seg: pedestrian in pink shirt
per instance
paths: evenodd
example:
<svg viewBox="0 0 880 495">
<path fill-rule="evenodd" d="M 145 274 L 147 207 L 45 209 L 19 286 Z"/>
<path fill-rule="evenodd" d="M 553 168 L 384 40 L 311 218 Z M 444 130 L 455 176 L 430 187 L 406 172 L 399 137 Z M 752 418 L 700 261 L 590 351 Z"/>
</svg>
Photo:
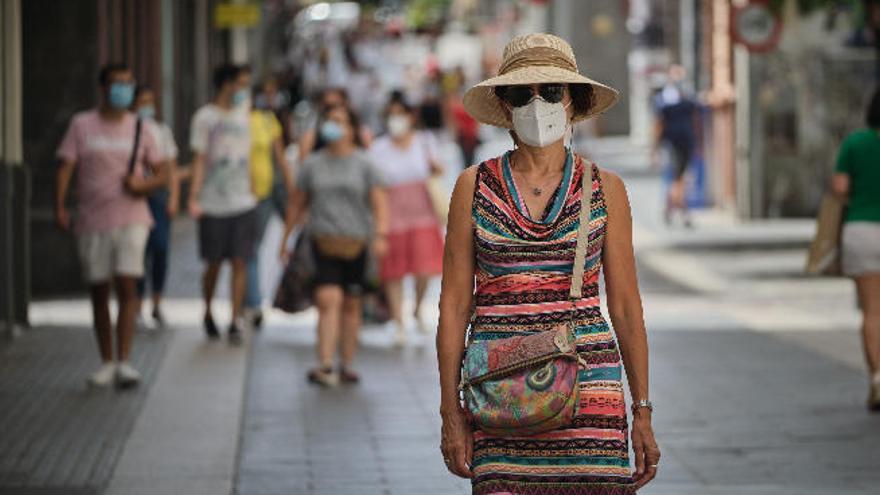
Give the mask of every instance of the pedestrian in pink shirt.
<svg viewBox="0 0 880 495">
<path fill-rule="evenodd" d="M 69 230 L 72 222 L 65 201 L 73 174 L 77 172 L 76 188 L 78 205 L 73 226 L 84 277 L 90 286 L 94 322 L 102 365 L 88 380 L 94 386 L 107 386 L 114 382 L 122 388 L 136 386 L 140 381 L 140 375 L 129 363 L 134 326 L 138 303 L 136 281 L 143 275 L 145 246 L 152 221 L 146 198 L 149 193 L 167 183 L 168 173 L 150 121 L 140 121 L 128 110 L 133 100 L 135 85 L 131 70 L 123 64 L 109 64 L 100 71 L 101 102 L 99 108 L 78 113 L 73 117 L 57 152 L 60 162 L 56 179 L 56 221 L 62 229 Z M 115 289 L 119 306 L 115 357 L 109 303 L 111 284 Z"/>
</svg>

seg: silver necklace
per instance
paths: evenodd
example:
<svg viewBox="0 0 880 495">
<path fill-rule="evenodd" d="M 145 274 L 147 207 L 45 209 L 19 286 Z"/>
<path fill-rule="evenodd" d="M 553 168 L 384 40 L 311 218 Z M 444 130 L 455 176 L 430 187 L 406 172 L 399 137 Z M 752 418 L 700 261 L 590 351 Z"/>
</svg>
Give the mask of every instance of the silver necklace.
<svg viewBox="0 0 880 495">
<path fill-rule="evenodd" d="M 537 197 L 542 195 L 544 191 L 543 187 L 538 187 L 531 184 L 529 182 L 525 177 L 525 176 L 521 174 L 521 177 L 528 187 L 531 188 L 530 192 Z M 511 155 L 511 168 L 515 170 L 515 165 L 513 161 L 513 157 Z"/>
</svg>

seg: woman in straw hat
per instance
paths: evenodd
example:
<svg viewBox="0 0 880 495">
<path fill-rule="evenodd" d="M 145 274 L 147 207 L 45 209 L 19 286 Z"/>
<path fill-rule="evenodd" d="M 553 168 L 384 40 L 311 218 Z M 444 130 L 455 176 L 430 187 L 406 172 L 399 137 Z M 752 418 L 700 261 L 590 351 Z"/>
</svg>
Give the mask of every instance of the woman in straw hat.
<svg viewBox="0 0 880 495">
<path fill-rule="evenodd" d="M 630 494 L 655 477 L 660 457 L 651 426 L 652 405 L 648 398 L 648 350 L 631 240 L 631 213 L 626 191 L 621 179 L 575 154 L 564 145 L 564 137 L 572 124 L 605 112 L 617 99 L 617 91 L 579 74 L 572 49 L 564 40 L 548 34 L 531 34 L 513 39 L 506 47 L 498 75 L 471 88 L 464 97 L 465 108 L 480 122 L 510 129 L 516 148 L 468 169 L 460 175 L 452 196 L 445 250 L 437 343 L 441 386 L 442 454 L 450 472 L 472 480 L 474 494 Z M 458 395 L 468 322 L 471 342 L 551 329 L 570 320 L 574 323 L 577 351 L 582 359 L 577 392 L 577 408 L 569 425 L 545 433 L 504 436 L 491 435 L 474 426 Z M 583 184 L 589 184 L 585 197 L 589 202 L 589 231 L 581 298 L 569 302 Z M 635 454 L 635 473 L 630 469 L 627 408 L 621 381 L 624 364 L 633 400 L 631 437 Z M 598 280 L 603 266 L 613 332 L 600 311 Z"/>
</svg>

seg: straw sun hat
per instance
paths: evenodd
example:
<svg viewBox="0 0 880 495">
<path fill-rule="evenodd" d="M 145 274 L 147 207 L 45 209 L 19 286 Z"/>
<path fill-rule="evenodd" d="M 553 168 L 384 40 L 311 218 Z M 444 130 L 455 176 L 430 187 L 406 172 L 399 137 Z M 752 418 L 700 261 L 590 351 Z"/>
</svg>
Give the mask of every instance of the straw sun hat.
<svg viewBox="0 0 880 495">
<path fill-rule="evenodd" d="M 615 104 L 618 98 L 618 91 L 580 74 L 572 48 L 566 41 L 554 35 L 539 33 L 517 36 L 507 44 L 504 50 L 502 63 L 497 76 L 486 80 L 469 89 L 464 95 L 463 102 L 465 109 L 477 120 L 483 123 L 510 129 L 512 125 L 509 114 L 505 110 L 502 101 L 495 95 L 494 88 L 498 86 L 539 84 L 546 83 L 589 84 L 593 89 L 593 106 L 586 112 L 582 112 L 573 116 L 574 123 L 602 113 Z"/>
</svg>

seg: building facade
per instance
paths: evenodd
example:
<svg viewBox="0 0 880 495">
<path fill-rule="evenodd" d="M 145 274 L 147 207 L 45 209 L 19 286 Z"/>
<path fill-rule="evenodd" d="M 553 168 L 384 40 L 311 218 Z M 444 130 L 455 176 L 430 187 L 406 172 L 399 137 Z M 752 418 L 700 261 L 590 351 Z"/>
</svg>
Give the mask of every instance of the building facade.
<svg viewBox="0 0 880 495">
<path fill-rule="evenodd" d="M 97 73 L 103 64 L 123 61 L 131 67 L 138 82 L 149 86 L 156 92 L 159 114 L 173 129 L 182 152 L 181 161 L 186 164 L 189 120 L 195 109 L 211 97 L 210 76 L 212 67 L 223 61 L 245 62 L 254 58 L 253 31 L 214 28 L 213 15 L 219 0 L 81 0 L 60 2 L 53 0 L 0 0 L 0 202 L 0 326 L 8 335 L 10 327 L 27 325 L 27 304 L 31 296 L 42 297 L 84 290 L 72 235 L 54 227 L 54 184 L 56 165 L 55 151 L 70 119 L 76 112 L 96 106 L 98 99 Z M 75 210 L 76 197 L 70 198 Z"/>
</svg>

